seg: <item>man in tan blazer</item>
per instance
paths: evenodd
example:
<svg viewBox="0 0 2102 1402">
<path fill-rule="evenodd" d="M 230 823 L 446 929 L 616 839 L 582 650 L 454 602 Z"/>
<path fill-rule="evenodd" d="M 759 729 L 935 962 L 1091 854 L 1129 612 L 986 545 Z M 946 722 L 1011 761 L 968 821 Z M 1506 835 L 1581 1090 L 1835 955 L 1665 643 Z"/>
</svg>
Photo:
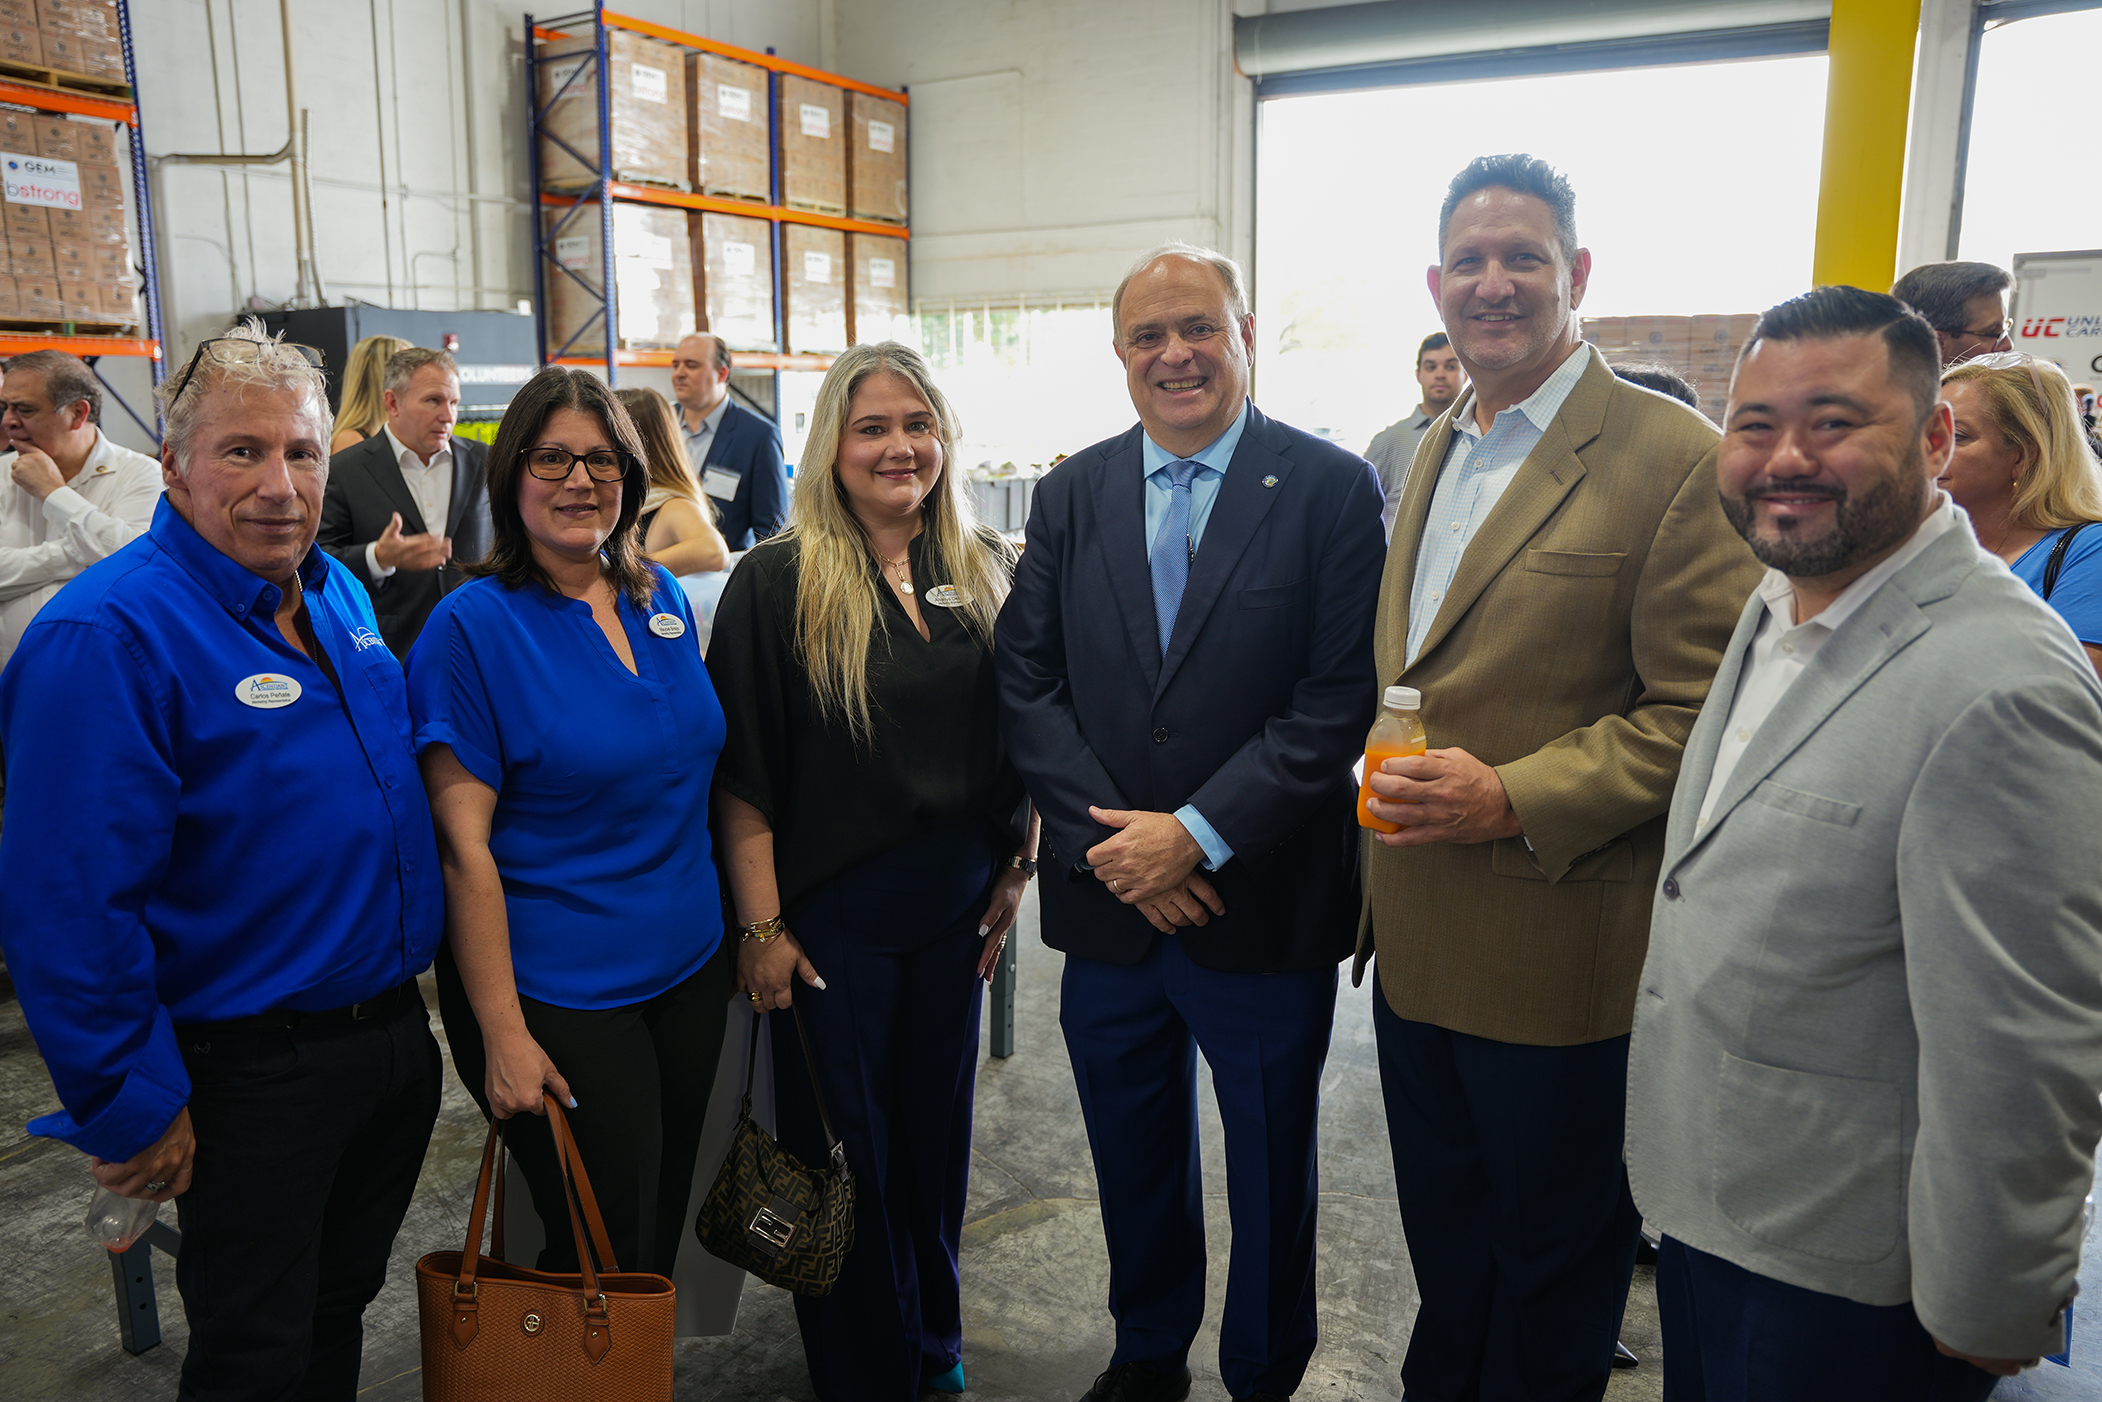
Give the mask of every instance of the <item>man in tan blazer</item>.
<svg viewBox="0 0 2102 1402">
<path fill-rule="evenodd" d="M 1713 480 L 1716 429 L 1693 409 L 1617 379 L 1576 329 L 1591 260 L 1575 239 L 1572 189 L 1555 169 L 1526 155 L 1478 158 L 1452 182 L 1429 286 L 1473 387 L 1424 435 L 1394 524 L 1375 635 L 1380 681 L 1420 689 L 1432 748 L 1424 757 L 1388 761 L 1374 780 L 1374 812 L 1405 827 L 1367 847 L 1366 912 L 1355 974 L 1378 952 L 1374 1017 L 1402 1217 L 1422 1303 L 1401 1376 L 1410 1402 L 1597 1399 L 1605 1390 L 1640 1226 L 1621 1164 L 1628 1038 L 1669 804 L 1685 740 L 1759 566 L 1722 514 Z"/>
</svg>

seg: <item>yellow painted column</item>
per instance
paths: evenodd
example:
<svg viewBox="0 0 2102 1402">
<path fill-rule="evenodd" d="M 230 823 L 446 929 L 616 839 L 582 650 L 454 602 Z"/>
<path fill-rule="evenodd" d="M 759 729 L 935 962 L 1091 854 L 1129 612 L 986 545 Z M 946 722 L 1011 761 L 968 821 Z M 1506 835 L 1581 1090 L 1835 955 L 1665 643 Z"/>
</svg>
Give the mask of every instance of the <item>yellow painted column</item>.
<svg viewBox="0 0 2102 1402">
<path fill-rule="evenodd" d="M 1833 0 L 1829 47 L 1829 79 L 1813 268 L 1814 284 L 1848 284 L 1876 291 L 1886 291 L 1894 280 L 1911 86 L 1921 0 Z"/>
</svg>

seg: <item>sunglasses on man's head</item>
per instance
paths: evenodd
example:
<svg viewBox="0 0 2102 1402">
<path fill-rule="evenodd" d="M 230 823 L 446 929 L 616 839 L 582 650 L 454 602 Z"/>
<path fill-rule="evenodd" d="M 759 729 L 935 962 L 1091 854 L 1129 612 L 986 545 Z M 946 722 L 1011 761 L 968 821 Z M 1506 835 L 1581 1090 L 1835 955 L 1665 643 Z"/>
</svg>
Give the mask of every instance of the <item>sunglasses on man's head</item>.
<svg viewBox="0 0 2102 1402">
<path fill-rule="evenodd" d="M 258 359 L 263 348 L 274 347 L 296 351 L 314 370 L 324 370 L 324 359 L 321 350 L 307 345 L 277 341 L 263 342 L 241 337 L 218 337 L 201 342 L 183 368 L 177 388 L 167 405 L 170 412 L 190 386 L 198 367 L 209 350 L 212 363 L 226 365 L 252 362 Z"/>
</svg>

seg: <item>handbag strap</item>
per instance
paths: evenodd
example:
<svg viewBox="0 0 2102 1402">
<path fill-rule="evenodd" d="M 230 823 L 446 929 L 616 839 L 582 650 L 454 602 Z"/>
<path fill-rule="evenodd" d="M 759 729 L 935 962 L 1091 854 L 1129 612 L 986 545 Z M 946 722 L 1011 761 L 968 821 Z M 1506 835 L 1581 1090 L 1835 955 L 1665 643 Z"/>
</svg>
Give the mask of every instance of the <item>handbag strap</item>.
<svg viewBox="0 0 2102 1402">
<path fill-rule="evenodd" d="M 2073 541 L 2086 526 L 2094 523 L 2082 521 L 2073 525 L 2061 535 L 2050 553 L 2039 592 L 2042 599 L 2049 600 Z"/>
<path fill-rule="evenodd" d="M 790 1008 L 801 1044 L 817 1111 L 828 1147 L 828 1154 L 835 1168 L 842 1172 L 845 1168 L 844 1144 L 832 1127 L 816 1071 L 815 1058 L 799 1002 L 792 1002 Z M 754 1015 L 749 1045 L 747 1079 L 740 1115 L 741 1120 L 750 1118 L 760 1029 L 766 1013 Z"/>
<path fill-rule="evenodd" d="M 589 1179 L 560 1106 L 552 1094 L 543 1091 L 543 1101 L 565 1183 L 565 1193 L 587 1296 L 598 1295 L 597 1270 L 616 1274 L 619 1270 Z M 503 1179 L 497 1172 L 498 1150 L 503 1147 L 506 1121 L 491 1120 L 471 1208 L 456 1292 L 471 1295 L 480 1258 L 483 1230 L 493 1200 L 495 1209 L 489 1253 L 496 1259 L 504 1258 Z"/>
<path fill-rule="evenodd" d="M 552 1094 L 543 1090 L 543 1100 L 564 1172 L 566 1193 L 579 1258 L 586 1281 L 587 1294 L 598 1294 L 588 1246 L 595 1249 L 599 1268 L 608 1274 L 620 1271 L 579 1151 L 560 1105 Z"/>
<path fill-rule="evenodd" d="M 817 1074 L 814 1055 L 799 1002 L 791 1003 L 791 1010 L 802 1047 L 818 1114 L 829 1149 L 829 1156 L 836 1170 L 845 1171 L 844 1144 L 832 1127 Z"/>
</svg>

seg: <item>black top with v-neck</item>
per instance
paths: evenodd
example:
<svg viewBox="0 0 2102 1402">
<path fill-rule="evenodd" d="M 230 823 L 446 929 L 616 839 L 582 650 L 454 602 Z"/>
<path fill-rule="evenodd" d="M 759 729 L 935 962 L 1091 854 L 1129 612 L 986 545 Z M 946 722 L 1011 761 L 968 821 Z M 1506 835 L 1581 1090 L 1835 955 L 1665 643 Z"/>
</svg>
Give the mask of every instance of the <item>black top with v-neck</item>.
<svg viewBox="0 0 2102 1402">
<path fill-rule="evenodd" d="M 783 913 L 793 916 L 832 876 L 905 842 L 930 825 L 963 817 L 978 818 L 997 852 L 1014 851 L 1022 838 L 1023 785 L 1002 746 L 990 645 L 971 631 L 960 611 L 928 602 L 929 591 L 952 578 L 924 531 L 910 546 L 911 569 L 929 638 L 923 638 L 871 559 L 868 570 L 884 606 L 868 648 L 871 740 L 857 741 L 843 720 L 821 716 L 797 644 L 795 618 L 801 544 L 792 536 L 764 541 L 741 560 L 720 598 L 708 651 L 708 667 L 725 711 L 727 734 L 714 782 L 764 815 L 774 831 L 774 864 Z M 986 535 L 982 548 L 1001 553 L 1003 567 L 1011 574 L 1015 556 L 998 536 Z"/>
</svg>

